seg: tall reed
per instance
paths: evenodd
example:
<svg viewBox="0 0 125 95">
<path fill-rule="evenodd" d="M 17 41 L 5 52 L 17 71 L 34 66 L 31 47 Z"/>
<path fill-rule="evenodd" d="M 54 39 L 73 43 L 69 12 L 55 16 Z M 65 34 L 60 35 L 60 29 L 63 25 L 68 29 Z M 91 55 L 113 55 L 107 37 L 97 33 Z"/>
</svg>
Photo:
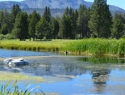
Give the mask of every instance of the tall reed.
<svg viewBox="0 0 125 95">
<path fill-rule="evenodd" d="M 84 39 L 80 40 L 72 41 L 68 43 L 67 42 L 66 49 L 70 52 L 76 54 L 85 54 L 100 55 L 120 55 L 124 56 L 125 54 L 125 39 L 118 39 L 120 40 L 112 39 L 103 39 L 95 38 L 97 39 L 91 38 L 87 39 Z"/>
<path fill-rule="evenodd" d="M 27 86 L 25 88 L 27 89 L 23 90 L 17 86 L 17 81 L 15 81 L 12 85 L 12 87 L 10 87 L 11 83 L 11 81 L 6 82 L 8 83 L 2 85 L 0 89 L 0 95 L 45 95 L 45 94 L 42 90 L 38 89 L 41 91 L 39 92 L 37 92 L 38 90 L 34 93 L 33 94 L 33 90 L 38 88 L 39 87 L 31 88 L 33 89 L 28 88 L 30 87 L 30 84 L 26 84 L 25 86 Z"/>
</svg>

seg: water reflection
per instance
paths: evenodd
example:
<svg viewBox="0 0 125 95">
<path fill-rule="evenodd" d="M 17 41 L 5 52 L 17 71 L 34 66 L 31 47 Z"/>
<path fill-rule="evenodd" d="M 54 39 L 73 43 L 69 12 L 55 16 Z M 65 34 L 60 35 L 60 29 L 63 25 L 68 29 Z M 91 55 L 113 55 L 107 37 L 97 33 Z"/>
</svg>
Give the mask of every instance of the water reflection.
<svg viewBox="0 0 125 95">
<path fill-rule="evenodd" d="M 120 88 L 118 88 L 117 85 L 120 85 L 121 87 L 120 82 L 124 87 L 125 85 L 125 74 L 124 76 L 125 70 L 125 59 L 115 58 L 108 58 L 94 57 L 90 58 L 82 57 L 84 58 L 78 57 L 40 57 L 42 58 L 29 59 L 30 63 L 28 66 L 9 68 L 4 69 L 13 72 L 18 72 L 14 70 L 18 70 L 20 72 L 24 72 L 25 74 L 29 74 L 43 77 L 48 82 L 46 83 L 41 83 L 40 86 L 42 87 L 43 91 L 59 92 L 62 95 L 74 95 L 86 93 L 89 94 L 112 94 L 112 95 L 116 92 L 115 90 L 111 90 L 109 89 L 114 89 L 114 84 L 116 88 L 117 87 L 117 92 L 118 94 L 116 95 L 121 95 L 118 93 L 125 92 L 124 90 L 120 90 Z M 67 86 L 68 87 L 73 90 L 70 90 L 72 91 L 67 90 Z M 1 66 L 1 70 L 3 70 Z M 62 88 L 63 86 L 63 90 L 62 92 Z M 48 83 L 51 82 L 51 84 Z M 58 86 L 58 90 L 57 88 Z"/>
<path fill-rule="evenodd" d="M 106 86 L 106 82 L 108 81 L 109 73 L 110 75 L 110 70 L 106 69 L 101 69 L 103 70 L 93 70 L 91 71 L 93 83 L 94 83 L 95 89 L 96 91 L 100 91 L 99 92 L 104 90 Z"/>
<path fill-rule="evenodd" d="M 104 74 L 107 75 L 109 74 L 111 70 L 111 66 L 109 65 L 113 65 L 110 63 L 113 62 L 115 65 L 118 62 L 120 63 L 118 64 L 122 64 L 123 64 L 125 60 L 125 59 L 108 58 L 94 57 L 88 58 L 84 57 L 79 59 L 79 57 L 74 59 L 75 58 L 57 57 L 58 58 L 54 57 L 46 58 L 48 57 L 44 58 L 40 58 L 33 60 L 35 61 L 31 61 L 32 63 L 31 62 L 28 66 L 16 67 L 10 67 L 4 66 L 4 68 L 10 71 L 22 72 L 23 71 L 25 73 L 29 73 L 40 76 L 45 76 L 43 75 L 50 76 L 65 75 L 69 76 L 68 75 L 76 77 L 75 76 L 81 75 L 87 72 L 88 71 L 90 71 L 93 76 L 92 78 L 94 79 L 98 77 L 103 76 L 104 78 Z M 94 63 L 99 63 L 97 64 L 92 64 Z M 107 64 L 102 64 L 102 63 L 106 63 Z M 120 61 L 117 60 L 122 60 Z M 110 61 L 111 59 L 112 61 Z"/>
<path fill-rule="evenodd" d="M 110 65 L 110 63 L 115 64 L 121 63 L 119 64 L 125 63 L 125 58 L 109 57 L 100 56 L 96 57 L 97 56 L 93 57 L 84 57 L 79 59 L 79 60 L 87 62 L 95 63 L 99 64 L 103 64 L 107 63 L 105 64 L 109 63 Z"/>
<path fill-rule="evenodd" d="M 45 59 L 40 59 L 42 60 L 36 63 L 32 63 L 34 64 L 26 67 L 28 68 L 24 68 L 23 72 L 24 71 L 26 73 L 32 73 L 39 76 L 45 76 L 43 75 L 50 76 L 62 76 L 60 75 L 65 76 L 67 75 L 71 76 L 75 76 L 83 74 L 83 73 L 87 71 L 86 70 L 84 67 L 78 66 L 81 64 L 76 64 L 75 62 L 71 62 L 71 63 L 69 62 L 73 60 L 73 58 L 65 58 L 65 60 L 62 58 L 51 58 L 51 60 L 48 58 L 43 58 Z M 49 61 L 46 61 L 47 60 Z"/>
</svg>

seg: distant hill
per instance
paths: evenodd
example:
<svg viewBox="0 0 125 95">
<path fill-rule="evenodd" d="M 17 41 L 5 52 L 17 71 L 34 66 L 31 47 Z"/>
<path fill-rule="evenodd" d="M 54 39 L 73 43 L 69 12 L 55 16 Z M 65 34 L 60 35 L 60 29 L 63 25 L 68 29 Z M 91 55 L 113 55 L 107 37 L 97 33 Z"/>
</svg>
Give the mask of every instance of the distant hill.
<svg viewBox="0 0 125 95">
<path fill-rule="evenodd" d="M 25 0 L 21 2 L 7 1 L 0 2 L 0 9 L 4 9 L 13 8 L 11 7 L 15 4 L 17 4 L 21 7 L 20 8 L 24 9 L 31 8 L 36 8 L 41 9 L 42 7 L 42 9 L 46 7 L 44 6 L 47 6 L 51 8 L 51 9 L 60 8 L 58 9 L 63 9 L 67 7 L 67 6 L 70 7 L 75 8 L 73 9 L 78 9 L 80 4 L 83 4 L 87 6 L 87 7 L 91 7 L 92 3 L 93 2 L 87 2 L 83 0 Z M 113 11 L 124 11 L 125 12 L 125 10 L 123 10 L 123 9 L 116 6 L 114 6 L 110 5 L 110 10 Z"/>
<path fill-rule="evenodd" d="M 12 7 L 14 4 L 18 4 L 22 10 L 23 11 L 28 12 L 26 13 L 30 14 L 35 10 L 41 15 L 43 14 L 45 6 L 47 6 L 51 8 L 51 15 L 55 17 L 56 16 L 62 16 L 65 8 L 68 6 L 69 7 L 73 7 L 71 8 L 78 9 L 81 3 L 82 4 L 86 5 L 87 8 L 92 6 L 92 2 L 87 2 L 83 0 L 25 0 L 21 2 L 8 1 L 0 2 L 0 10 L 5 9 L 6 9 L 10 12 Z M 119 13 L 125 14 L 125 10 L 122 9 L 116 6 L 109 5 L 111 6 L 109 7 L 112 14 L 114 15 L 116 12 Z"/>
</svg>

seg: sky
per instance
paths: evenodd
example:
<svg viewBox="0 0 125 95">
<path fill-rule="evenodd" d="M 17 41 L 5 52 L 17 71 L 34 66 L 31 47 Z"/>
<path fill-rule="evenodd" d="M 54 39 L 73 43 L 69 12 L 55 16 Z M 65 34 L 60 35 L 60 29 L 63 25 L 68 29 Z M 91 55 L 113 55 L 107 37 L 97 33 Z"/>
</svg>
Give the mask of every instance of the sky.
<svg viewBox="0 0 125 95">
<path fill-rule="evenodd" d="M 125 10 L 125 0 L 107 0 L 107 4 L 112 5 L 114 5 L 121 8 Z M 25 1 L 23 0 L 0 0 L 1 1 Z M 94 0 L 86 0 L 84 1 L 94 2 Z"/>
<path fill-rule="evenodd" d="M 107 0 L 107 4 L 110 5 L 114 5 L 121 8 L 125 10 L 125 0 Z M 83 0 L 85 1 L 94 2 L 94 0 Z"/>
<path fill-rule="evenodd" d="M 25 0 L 0 0 L 0 2 L 3 1 L 20 1 L 18 2 L 23 1 Z"/>
</svg>

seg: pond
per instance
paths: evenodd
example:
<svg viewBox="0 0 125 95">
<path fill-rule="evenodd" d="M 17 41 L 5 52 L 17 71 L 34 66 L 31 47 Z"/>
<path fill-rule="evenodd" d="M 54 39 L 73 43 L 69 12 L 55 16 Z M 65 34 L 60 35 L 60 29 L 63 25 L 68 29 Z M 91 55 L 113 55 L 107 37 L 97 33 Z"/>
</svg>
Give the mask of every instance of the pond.
<svg viewBox="0 0 125 95">
<path fill-rule="evenodd" d="M 94 57 L 74 56 L 68 56 L 51 53 L 48 53 L 44 52 L 44 55 L 39 55 L 39 53 L 42 54 L 42 52 L 19 51 L 4 50 L 5 53 L 6 51 L 7 57 L 5 54 L 3 58 L 9 57 L 13 57 L 12 55 L 15 57 L 20 55 L 21 57 L 25 56 L 26 52 L 29 54 L 26 56 L 31 56 L 33 57 L 27 57 L 30 63 L 28 66 L 22 67 L 18 67 L 22 70 L 9 69 L 5 69 L 3 65 L 0 65 L 1 71 L 7 71 L 15 73 L 15 72 L 27 74 L 26 75 L 38 76 L 42 77 L 44 81 L 42 82 L 35 83 L 31 83 L 30 89 L 40 85 L 40 89 L 48 95 L 48 94 L 59 95 L 76 95 L 95 94 L 108 94 L 115 95 L 113 94 L 120 95 L 124 93 L 125 93 L 125 59 L 123 58 L 102 57 Z M 18 84 L 22 88 L 26 83 L 27 82 L 22 82 Z M 19 55 L 14 56 L 16 51 Z M 11 52 L 11 55 L 7 56 L 9 52 Z M 34 57 L 34 56 L 36 56 L 38 57 Z"/>
</svg>

